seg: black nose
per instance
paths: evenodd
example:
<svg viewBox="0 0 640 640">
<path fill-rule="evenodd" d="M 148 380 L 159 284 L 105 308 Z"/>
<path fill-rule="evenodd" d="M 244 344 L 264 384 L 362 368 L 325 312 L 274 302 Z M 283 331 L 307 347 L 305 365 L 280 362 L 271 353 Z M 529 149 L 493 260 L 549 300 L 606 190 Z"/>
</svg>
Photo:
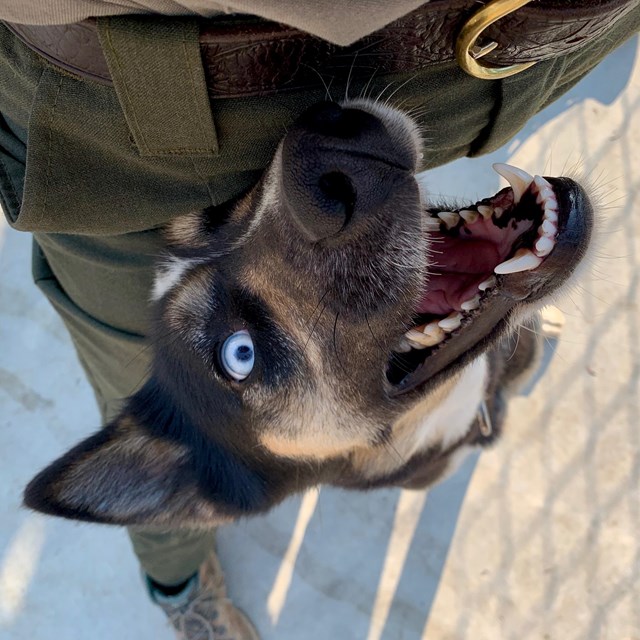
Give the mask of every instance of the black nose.
<svg viewBox="0 0 640 640">
<path fill-rule="evenodd" d="M 414 154 L 407 144 L 393 138 L 380 118 L 359 109 L 340 107 L 337 103 L 326 102 L 314 106 L 303 114 L 286 136 L 282 152 L 282 195 L 286 210 L 301 231 L 313 242 L 334 236 L 347 237 L 377 216 L 388 215 L 389 200 L 393 198 L 394 184 L 413 173 L 415 161 Z"/>
</svg>

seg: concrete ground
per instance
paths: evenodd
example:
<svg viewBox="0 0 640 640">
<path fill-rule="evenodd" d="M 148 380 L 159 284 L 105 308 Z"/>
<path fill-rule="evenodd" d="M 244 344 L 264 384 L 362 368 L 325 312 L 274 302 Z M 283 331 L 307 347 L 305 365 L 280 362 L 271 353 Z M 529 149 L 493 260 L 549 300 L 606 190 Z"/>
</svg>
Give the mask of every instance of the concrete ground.
<svg viewBox="0 0 640 640">
<path fill-rule="evenodd" d="M 567 96 L 536 118 L 510 145 L 487 158 L 454 163 L 427 176 L 432 191 L 459 196 L 484 196 L 497 190 L 499 179 L 489 168 L 492 161 L 510 161 L 532 172 L 562 173 L 565 166 L 583 172 L 601 195 L 602 221 L 591 273 L 559 304 L 568 321 L 548 371 L 529 396 L 512 403 L 506 435 L 498 447 L 467 463 L 455 477 L 429 493 L 381 491 L 364 495 L 326 489 L 287 502 L 267 516 L 224 529 L 219 536 L 219 548 L 232 597 L 253 619 L 266 640 L 558 640 L 638 640 L 640 636 L 640 453 L 638 284 L 640 276 L 640 66 L 635 39 L 613 55 Z M 63 326 L 29 280 L 30 237 L 0 228 L 0 640 L 168 640 L 172 635 L 160 613 L 146 599 L 125 534 L 117 529 L 69 523 L 30 514 L 19 507 L 21 490 L 32 474 L 98 425 L 98 415 Z"/>
</svg>

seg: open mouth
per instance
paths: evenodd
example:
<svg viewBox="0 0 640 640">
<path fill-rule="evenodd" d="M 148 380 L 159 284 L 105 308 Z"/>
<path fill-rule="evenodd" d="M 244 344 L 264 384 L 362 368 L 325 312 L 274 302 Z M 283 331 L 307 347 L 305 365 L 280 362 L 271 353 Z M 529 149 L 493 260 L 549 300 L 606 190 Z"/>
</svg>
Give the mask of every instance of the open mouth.
<svg viewBox="0 0 640 640">
<path fill-rule="evenodd" d="M 593 212 L 587 196 L 578 184 L 567 178 L 533 177 L 521 169 L 498 163 L 493 168 L 511 184 L 493 196 L 455 210 L 427 209 L 424 224 L 430 240 L 429 268 L 424 290 L 414 315 L 413 326 L 400 339 L 387 367 L 387 378 L 392 385 L 392 395 L 399 395 L 422 388 L 454 364 L 471 358 L 503 332 L 518 306 L 542 300 L 563 284 L 579 264 L 588 244 L 593 223 Z"/>
</svg>

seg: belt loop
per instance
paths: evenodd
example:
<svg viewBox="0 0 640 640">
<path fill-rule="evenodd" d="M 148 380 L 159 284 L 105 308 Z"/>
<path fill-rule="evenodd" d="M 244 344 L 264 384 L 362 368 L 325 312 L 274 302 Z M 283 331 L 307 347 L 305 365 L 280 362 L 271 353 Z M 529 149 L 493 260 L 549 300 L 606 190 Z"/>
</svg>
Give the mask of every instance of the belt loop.
<svg viewBox="0 0 640 640">
<path fill-rule="evenodd" d="M 134 140 L 142 156 L 192 155 L 203 156 L 215 156 L 218 152 L 218 143 L 199 49 L 199 28 L 195 19 L 182 18 L 108 17 L 98 19 L 98 34 L 122 109 Z"/>
</svg>

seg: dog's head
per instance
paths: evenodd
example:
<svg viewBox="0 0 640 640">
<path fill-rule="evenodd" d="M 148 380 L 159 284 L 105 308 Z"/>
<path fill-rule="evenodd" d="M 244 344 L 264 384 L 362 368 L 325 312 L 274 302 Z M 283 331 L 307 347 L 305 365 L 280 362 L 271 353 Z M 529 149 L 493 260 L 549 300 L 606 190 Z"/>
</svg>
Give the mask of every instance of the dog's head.
<svg viewBox="0 0 640 640">
<path fill-rule="evenodd" d="M 167 526 L 210 525 L 266 510 L 288 495 L 320 483 L 363 488 L 404 482 L 407 472 L 418 473 L 425 484 L 442 475 L 462 443 L 475 444 L 482 439 L 469 431 L 488 383 L 486 355 L 517 324 L 565 282 L 579 264 L 589 242 L 593 213 L 583 190 L 568 178 L 539 178 L 507 166 L 497 167 L 512 185 L 492 197 L 454 211 L 432 206 L 416 181 L 421 147 L 416 125 L 402 113 L 369 101 L 323 103 L 306 112 L 288 132 L 261 182 L 234 206 L 194 213 L 176 219 L 167 230 L 166 256 L 159 265 L 154 289 L 153 366 L 148 383 L 130 399 L 118 418 L 40 473 L 26 489 L 26 505 L 50 514 L 108 523 Z"/>
</svg>

